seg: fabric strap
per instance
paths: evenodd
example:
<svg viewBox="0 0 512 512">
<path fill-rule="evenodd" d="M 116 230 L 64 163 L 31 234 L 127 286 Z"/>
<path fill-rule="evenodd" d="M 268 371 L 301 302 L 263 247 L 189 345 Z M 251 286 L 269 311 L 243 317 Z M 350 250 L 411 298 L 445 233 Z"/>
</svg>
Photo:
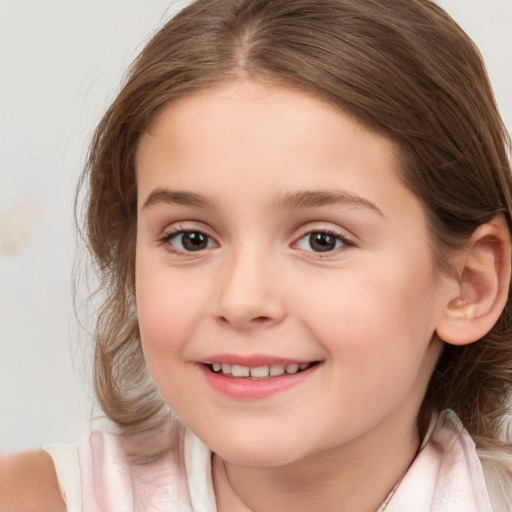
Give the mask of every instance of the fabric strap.
<svg viewBox="0 0 512 512">
<path fill-rule="evenodd" d="M 75 444 L 53 443 L 53 444 L 44 444 L 43 449 L 52 457 L 60 487 L 61 495 L 66 504 L 67 512 L 82 512 L 81 478 L 78 452 L 78 448 Z"/>
</svg>

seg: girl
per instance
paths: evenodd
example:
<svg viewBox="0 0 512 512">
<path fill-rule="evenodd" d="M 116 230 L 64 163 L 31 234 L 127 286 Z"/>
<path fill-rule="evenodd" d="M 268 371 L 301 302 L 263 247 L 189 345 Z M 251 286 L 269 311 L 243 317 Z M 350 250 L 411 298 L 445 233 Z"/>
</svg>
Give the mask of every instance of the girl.
<svg viewBox="0 0 512 512">
<path fill-rule="evenodd" d="M 28 474 L 14 475 L 26 466 L 39 482 L 20 499 L 12 498 L 8 510 L 28 510 L 30 499 L 54 511 L 234 511 L 503 511 L 512 510 L 512 449 L 507 431 L 507 402 L 512 381 L 512 319 L 508 297 L 510 281 L 512 202 L 507 140 L 478 51 L 464 33 L 439 7 L 427 0 L 197 0 L 160 30 L 138 57 L 121 92 L 98 127 L 81 185 L 87 188 L 85 218 L 87 242 L 102 277 L 104 297 L 95 335 L 95 384 L 98 401 L 117 429 L 97 431 L 78 446 L 46 445 L 46 453 L 11 461 L 4 480 L 27 486 Z"/>
</svg>

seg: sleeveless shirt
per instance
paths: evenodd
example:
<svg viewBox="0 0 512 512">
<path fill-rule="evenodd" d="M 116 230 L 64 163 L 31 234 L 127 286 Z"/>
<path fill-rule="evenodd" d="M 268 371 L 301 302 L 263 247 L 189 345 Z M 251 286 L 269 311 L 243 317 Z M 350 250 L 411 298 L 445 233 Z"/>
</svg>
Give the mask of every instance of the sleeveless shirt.
<svg viewBox="0 0 512 512">
<path fill-rule="evenodd" d="M 164 457 L 145 464 L 134 463 L 122 435 L 96 430 L 79 444 L 48 444 L 43 447 L 53 458 L 63 498 L 70 512 L 217 512 L 211 474 L 211 452 L 191 431 L 176 427 L 171 448 Z M 475 444 L 453 411 L 445 410 L 433 419 L 420 451 L 407 472 L 378 511 L 394 512 L 509 512 L 495 503 L 494 511 L 487 489 L 483 469 L 475 449 Z"/>
</svg>

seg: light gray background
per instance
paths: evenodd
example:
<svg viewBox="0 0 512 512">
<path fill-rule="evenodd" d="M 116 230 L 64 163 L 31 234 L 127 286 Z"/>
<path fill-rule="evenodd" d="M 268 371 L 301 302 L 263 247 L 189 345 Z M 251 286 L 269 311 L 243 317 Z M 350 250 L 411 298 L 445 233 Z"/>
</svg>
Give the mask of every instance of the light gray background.
<svg viewBox="0 0 512 512">
<path fill-rule="evenodd" d="M 92 411 L 91 405 L 89 337 L 79 326 L 73 313 L 71 273 L 74 259 L 75 240 L 72 209 L 74 189 L 87 149 L 87 141 L 99 117 L 116 93 L 125 69 L 147 39 L 183 1 L 171 3 L 167 0 L 0 0 L 0 453 L 36 447 L 51 441 L 76 441 L 87 431 Z M 512 0 L 441 0 L 440 4 L 446 8 L 478 44 L 485 58 L 502 114 L 510 130 L 512 122 Z"/>
</svg>

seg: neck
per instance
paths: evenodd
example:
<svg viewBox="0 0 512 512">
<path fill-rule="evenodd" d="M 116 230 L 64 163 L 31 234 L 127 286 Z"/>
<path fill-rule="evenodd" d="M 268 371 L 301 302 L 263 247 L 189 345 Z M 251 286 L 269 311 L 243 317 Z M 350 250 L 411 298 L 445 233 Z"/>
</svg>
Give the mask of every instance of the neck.
<svg viewBox="0 0 512 512">
<path fill-rule="evenodd" d="M 408 469 L 418 449 L 419 441 L 416 428 L 403 432 L 393 432 L 392 436 L 383 437 L 371 435 L 373 443 L 366 439 L 360 439 L 280 467 L 263 467 L 243 466 L 232 464 L 215 455 L 213 465 L 214 484 L 219 512 L 271 512 L 277 510 L 299 512 L 317 510 L 343 512 L 375 512 Z"/>
</svg>

